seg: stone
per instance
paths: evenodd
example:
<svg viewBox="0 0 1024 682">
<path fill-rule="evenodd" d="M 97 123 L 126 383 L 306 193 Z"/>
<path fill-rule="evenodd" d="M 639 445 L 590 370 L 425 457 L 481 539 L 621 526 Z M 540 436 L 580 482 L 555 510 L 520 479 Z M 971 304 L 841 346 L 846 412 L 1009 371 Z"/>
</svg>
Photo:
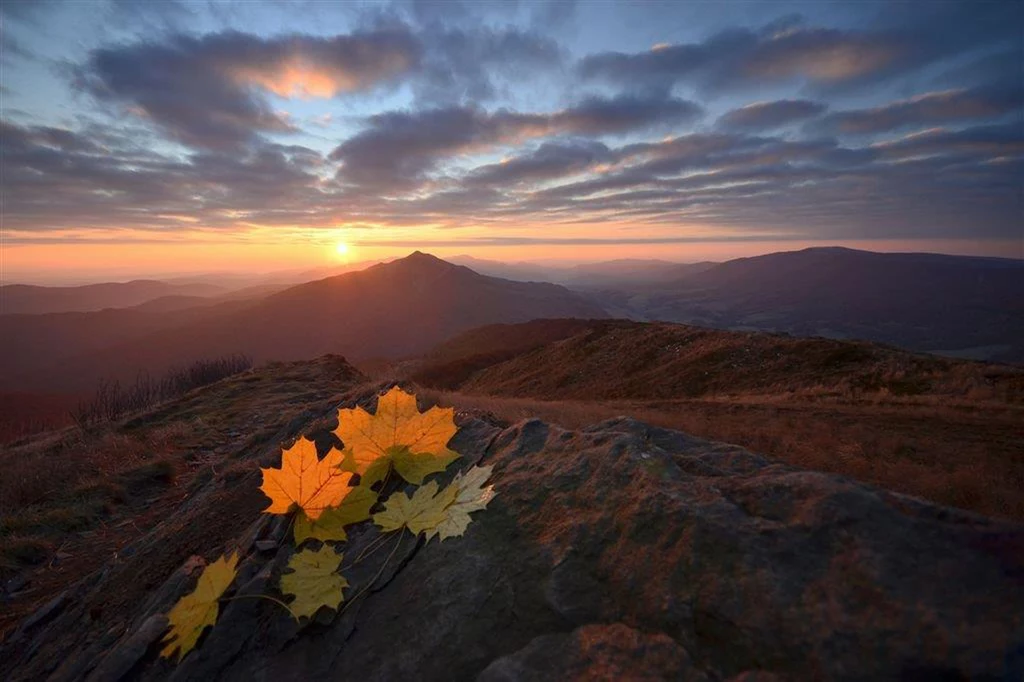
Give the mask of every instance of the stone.
<svg viewBox="0 0 1024 682">
<path fill-rule="evenodd" d="M 147 618 L 137 630 L 114 647 L 102 660 L 99 664 L 87 677 L 88 682 L 116 682 L 125 678 L 132 669 L 145 654 L 149 647 L 160 638 L 170 625 L 166 616 L 162 614 L 156 614 Z"/>
<path fill-rule="evenodd" d="M 493 464 L 496 495 L 486 510 L 477 512 L 463 537 L 425 543 L 407 532 L 390 538 L 358 564 L 353 563 L 380 535 L 370 523 L 351 527 L 342 565 L 349 586 L 339 610 L 323 609 L 315 618 L 296 621 L 277 603 L 276 581 L 292 553 L 286 516 L 239 533 L 246 552 L 217 624 L 180 664 L 160 658 L 152 645 L 130 666 L 132 680 L 356 679 L 483 680 L 603 679 L 780 682 L 790 680 L 1021 679 L 1024 665 L 1024 526 L 938 506 L 836 476 L 797 469 L 741 449 L 620 417 L 574 432 L 535 419 L 504 427 L 495 421 L 463 415 L 452 446 L 464 455 L 441 479 L 450 481 L 456 467 Z M 99 661 L 88 615 L 71 609 L 40 632 L 32 654 L 18 654 L 18 642 L 0 643 L 0 678 L 13 681 L 45 678 L 55 657 L 74 661 L 63 669 L 77 675 L 120 672 L 140 649 L 130 636 Z M 153 577 L 152 596 L 109 618 L 134 623 L 158 616 L 190 584 L 179 561 Z M 191 524 L 200 523 L 213 495 L 182 501 Z M 98 578 L 93 594 L 117 593 L 121 571 Z M 167 530 L 151 529 L 153 552 Z M 278 544 L 261 552 L 264 541 Z"/>
</svg>

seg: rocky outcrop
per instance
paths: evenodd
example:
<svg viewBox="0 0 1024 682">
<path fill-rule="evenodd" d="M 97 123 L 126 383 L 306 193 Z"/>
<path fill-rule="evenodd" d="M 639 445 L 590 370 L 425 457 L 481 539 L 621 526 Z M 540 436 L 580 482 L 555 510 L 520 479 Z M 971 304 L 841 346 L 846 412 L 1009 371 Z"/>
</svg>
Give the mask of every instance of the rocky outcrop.
<svg viewBox="0 0 1024 682">
<path fill-rule="evenodd" d="M 574 432 L 535 420 L 506 426 L 484 416 L 462 414 L 453 447 L 465 455 L 460 465 L 493 464 L 497 496 L 461 538 L 425 543 L 407 534 L 347 570 L 349 600 L 340 613 L 322 610 L 314 621 L 297 625 L 273 602 L 245 596 L 272 592 L 290 552 L 284 523 L 260 517 L 237 542 L 245 553 L 232 599 L 225 601 L 218 624 L 179 665 L 157 658 L 162 613 L 190 587 L 190 565 L 152 577 L 152 561 L 91 576 L 71 590 L 42 622 L 24 626 L 0 647 L 0 675 L 3 679 L 344 680 L 736 680 L 1017 680 L 1024 672 L 1024 528 L 933 505 L 837 477 L 793 469 L 738 448 L 620 418 Z M 95 605 L 128 575 L 155 582 L 147 597 L 95 618 Z M 343 567 L 372 543 L 378 531 L 368 526 L 351 532 Z M 182 503 L 190 523 L 201 523 L 202 504 L 196 497 Z M 252 477 L 209 485 L 255 485 Z"/>
</svg>

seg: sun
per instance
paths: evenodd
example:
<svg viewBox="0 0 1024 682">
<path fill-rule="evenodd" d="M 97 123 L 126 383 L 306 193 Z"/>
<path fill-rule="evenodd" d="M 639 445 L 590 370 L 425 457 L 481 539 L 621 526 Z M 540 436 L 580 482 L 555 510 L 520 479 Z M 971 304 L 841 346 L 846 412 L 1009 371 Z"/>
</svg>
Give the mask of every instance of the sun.
<svg viewBox="0 0 1024 682">
<path fill-rule="evenodd" d="M 338 254 L 343 256 L 348 254 L 350 249 L 349 245 L 344 242 L 338 242 L 335 246 L 335 250 Z"/>
</svg>

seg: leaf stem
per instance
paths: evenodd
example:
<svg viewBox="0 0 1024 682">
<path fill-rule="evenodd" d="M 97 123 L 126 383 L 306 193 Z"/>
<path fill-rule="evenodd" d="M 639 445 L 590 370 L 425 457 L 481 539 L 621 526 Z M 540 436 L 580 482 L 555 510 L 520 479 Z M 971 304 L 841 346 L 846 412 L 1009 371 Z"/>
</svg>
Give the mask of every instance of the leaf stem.
<svg viewBox="0 0 1024 682">
<path fill-rule="evenodd" d="M 230 597 L 221 598 L 221 601 L 232 601 L 242 599 L 262 599 L 270 601 L 282 607 L 297 621 L 299 620 L 298 616 L 291 610 L 289 606 L 280 600 L 270 596 L 261 594 L 247 594 L 243 595 L 237 595 Z"/>
<path fill-rule="evenodd" d="M 363 589 L 358 592 L 355 596 L 345 602 L 345 604 L 339 612 L 339 615 L 351 604 L 370 589 L 383 572 L 401 544 L 404 533 L 400 531 L 398 535 L 398 541 L 380 568 L 374 576 Z"/>
<path fill-rule="evenodd" d="M 388 536 L 387 532 L 382 534 L 370 542 L 360 553 L 349 567 L 354 566 L 361 562 L 365 558 L 367 558 L 377 551 L 380 547 L 384 545 Z"/>
</svg>

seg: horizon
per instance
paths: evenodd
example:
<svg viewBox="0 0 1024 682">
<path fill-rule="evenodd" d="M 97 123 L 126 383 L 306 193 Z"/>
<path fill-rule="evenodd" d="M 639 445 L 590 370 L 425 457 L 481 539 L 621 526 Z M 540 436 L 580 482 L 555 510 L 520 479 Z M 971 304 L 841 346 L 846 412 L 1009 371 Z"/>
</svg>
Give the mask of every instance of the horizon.
<svg viewBox="0 0 1024 682">
<path fill-rule="evenodd" d="M 357 271 L 378 264 L 407 258 L 418 252 L 451 262 L 463 259 L 472 259 L 485 263 L 501 265 L 520 265 L 554 269 L 620 261 L 643 261 L 676 263 L 681 265 L 703 262 L 720 263 L 738 259 L 813 249 L 842 248 L 851 250 L 899 255 L 926 254 L 989 258 L 1006 258 L 982 253 L 971 253 L 932 251 L 918 251 L 907 249 L 879 250 L 838 245 L 816 244 L 797 249 L 759 252 L 719 260 L 709 259 L 675 260 L 668 258 L 623 256 L 605 259 L 559 259 L 545 258 L 500 260 L 475 256 L 467 253 L 454 253 L 442 255 L 422 249 L 406 250 L 398 255 L 375 259 L 348 258 L 321 265 L 310 264 L 300 267 L 255 272 L 250 270 L 191 270 L 159 273 L 145 272 L 115 276 L 96 275 L 92 278 L 68 273 L 43 279 L 14 281 L 6 277 L 0 277 L 0 286 L 19 285 L 50 287 L 72 287 L 99 284 L 118 284 L 140 281 L 202 280 L 260 278 L 277 279 L 309 275 L 314 279 Z M 333 267 L 344 269 L 331 275 L 323 275 L 322 271 L 329 270 Z M 1020 260 L 1024 263 L 1024 258 L 1011 257 L 1007 260 Z M 473 263 L 456 263 L 472 268 Z M 301 280 L 293 280 L 297 285 Z"/>
<path fill-rule="evenodd" d="M 361 4 L 132 2 L 54 3 L 9 0 L 0 5 L 0 130 L 3 213 L 0 217 L 0 282 L 63 285 L 138 279 L 311 270 L 396 258 L 418 249 L 445 258 L 463 255 L 494 261 L 583 263 L 629 258 L 690 262 L 719 261 L 818 246 L 1024 259 L 1021 188 L 1024 184 L 1024 87 L 1019 78 L 1024 7 L 1018 3 L 856 3 L 764 2 L 738 13 L 723 5 L 568 2 L 470 3 L 401 0 Z"/>
</svg>

